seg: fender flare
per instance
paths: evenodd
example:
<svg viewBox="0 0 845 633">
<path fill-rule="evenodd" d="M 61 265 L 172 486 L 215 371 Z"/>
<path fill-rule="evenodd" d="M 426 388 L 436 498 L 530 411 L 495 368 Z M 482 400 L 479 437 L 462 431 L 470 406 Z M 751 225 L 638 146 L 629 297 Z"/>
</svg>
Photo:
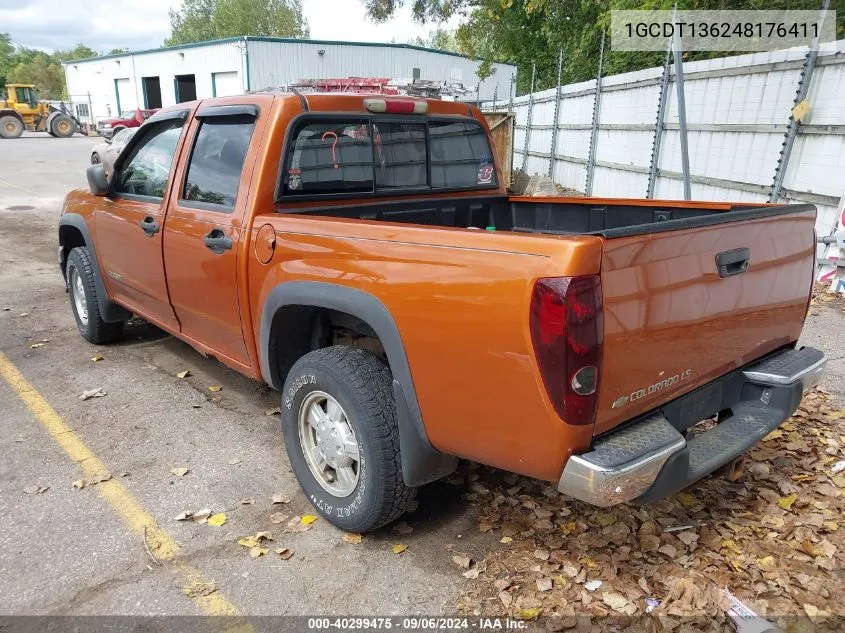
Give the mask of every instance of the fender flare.
<svg viewBox="0 0 845 633">
<path fill-rule="evenodd" d="M 261 312 L 259 351 L 261 371 L 266 383 L 281 392 L 286 377 L 278 375 L 278 369 L 270 362 L 272 327 L 275 314 L 285 306 L 298 305 L 332 309 L 350 314 L 367 323 L 378 336 L 385 350 L 393 377 L 393 385 L 399 431 L 403 478 L 407 486 L 419 486 L 451 474 L 457 466 L 458 458 L 437 451 L 431 444 L 426 433 L 405 350 L 398 328 L 388 310 L 378 298 L 366 292 L 330 283 L 302 281 L 280 283 L 269 292 Z"/>
<path fill-rule="evenodd" d="M 97 294 L 97 301 L 102 320 L 106 322 L 113 322 L 126 321 L 133 315 L 123 307 L 113 303 L 109 300 L 100 269 L 93 241 L 84 218 L 78 214 L 72 213 L 65 213 L 59 219 L 60 269 L 65 280 L 66 292 L 67 288 L 66 266 L 68 253 L 65 252 L 65 246 L 61 240 L 61 227 L 68 226 L 75 228 L 82 234 L 85 245 L 91 254 L 91 262 L 94 274 Z"/>
</svg>

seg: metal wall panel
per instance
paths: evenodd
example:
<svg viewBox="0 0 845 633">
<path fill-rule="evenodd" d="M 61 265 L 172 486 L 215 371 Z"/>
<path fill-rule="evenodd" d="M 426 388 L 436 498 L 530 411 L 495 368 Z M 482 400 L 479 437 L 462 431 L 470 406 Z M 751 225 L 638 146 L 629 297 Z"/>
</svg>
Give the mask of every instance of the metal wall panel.
<svg viewBox="0 0 845 633">
<path fill-rule="evenodd" d="M 346 43 L 326 43 L 318 41 L 265 41 L 251 38 L 248 42 L 250 75 L 250 86 L 252 90 L 285 85 L 303 79 L 349 77 L 385 77 L 395 80 L 411 80 L 417 67 L 421 79 L 458 82 L 474 90 L 479 82 L 476 72 L 481 62 L 456 55 L 396 46 Z M 511 77 L 517 71 L 514 65 L 494 64 L 495 73 L 480 83 L 480 100 L 491 100 L 495 93 L 498 98 L 507 98 L 511 87 Z"/>
<path fill-rule="evenodd" d="M 197 95 L 199 99 L 212 97 L 212 73 L 233 72 L 243 78 L 242 41 L 230 41 L 218 43 L 167 48 L 162 50 L 120 55 L 112 55 L 64 64 L 66 72 L 69 94 L 84 95 L 90 93 L 94 116 L 98 119 L 117 115 L 117 100 L 113 80 L 120 78 L 130 78 L 135 103 L 144 106 L 142 77 L 159 77 L 161 89 L 162 105 L 167 106 L 176 103 L 174 76 L 193 74 L 195 78 Z M 121 95 L 121 107 L 127 108 Z"/>
<path fill-rule="evenodd" d="M 693 199 L 765 202 L 772 183 L 806 50 L 801 48 L 686 63 L 684 69 Z M 828 236 L 837 219 L 836 199 L 845 194 L 845 40 L 822 48 L 808 97 L 811 109 L 794 147 L 783 184 L 790 200 L 813 202 L 818 207 L 817 233 Z M 592 194 L 611 197 L 645 197 L 660 87 L 661 67 L 604 77 Z M 594 98 L 594 80 L 562 87 L 554 178 L 561 185 L 579 190 L 584 189 Z M 681 172 L 680 148 L 675 84 L 669 85 L 662 142 L 655 198 L 683 199 L 683 182 L 674 175 Z M 530 152 L 523 169 L 530 175 L 547 173 L 548 155 L 554 104 L 554 89 L 535 93 Z M 517 116 L 514 167 L 523 165 L 525 125 L 528 119 L 529 95 L 523 95 L 512 102 Z M 510 102 L 499 100 L 495 107 L 505 109 Z M 747 126 L 736 130 L 729 126 Z"/>
</svg>

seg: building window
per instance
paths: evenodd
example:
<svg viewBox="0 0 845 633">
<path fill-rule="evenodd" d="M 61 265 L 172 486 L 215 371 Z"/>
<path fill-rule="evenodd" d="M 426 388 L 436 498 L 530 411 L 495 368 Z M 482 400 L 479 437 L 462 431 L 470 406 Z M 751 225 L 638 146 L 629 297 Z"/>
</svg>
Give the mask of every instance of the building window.
<svg viewBox="0 0 845 633">
<path fill-rule="evenodd" d="M 89 108 L 88 104 L 75 104 L 76 117 L 80 119 L 86 119 L 90 117 Z"/>
</svg>

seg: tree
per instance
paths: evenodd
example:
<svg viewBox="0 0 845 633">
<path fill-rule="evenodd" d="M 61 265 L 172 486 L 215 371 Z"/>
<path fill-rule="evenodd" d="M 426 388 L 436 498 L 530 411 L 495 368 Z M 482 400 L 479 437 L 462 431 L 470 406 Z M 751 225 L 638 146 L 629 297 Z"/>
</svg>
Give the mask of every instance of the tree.
<svg viewBox="0 0 845 633">
<path fill-rule="evenodd" d="M 58 60 L 52 55 L 32 49 L 19 49 L 16 55 L 17 63 L 8 73 L 6 77 L 6 83 L 12 83 L 35 84 L 41 98 L 55 100 L 62 99 L 65 91 L 65 79 L 63 70 Z"/>
<path fill-rule="evenodd" d="M 108 54 L 111 55 L 120 54 L 128 52 L 128 49 L 122 48 L 114 48 L 110 50 Z"/>
<path fill-rule="evenodd" d="M 428 39 L 417 36 L 408 43 L 418 46 L 460 53 L 464 53 L 456 36 L 456 32 L 440 28 L 438 28 L 429 33 Z"/>
<path fill-rule="evenodd" d="M 489 75 L 492 61 L 513 61 L 518 65 L 517 92 L 524 93 L 530 89 L 532 63 L 537 65 L 535 91 L 553 87 L 556 79 L 558 51 L 563 48 L 564 61 L 562 83 L 570 83 L 593 78 L 596 74 L 602 31 L 609 29 L 610 11 L 616 9 L 671 9 L 671 0 L 363 0 L 370 18 L 378 23 L 390 19 L 401 6 L 410 4 L 415 21 L 440 23 L 457 15 L 463 17 L 455 35 L 461 52 L 483 59 L 478 75 L 483 78 Z M 717 9 L 750 10 L 768 9 L 817 10 L 820 0 L 766 0 L 764 7 L 759 0 L 678 0 L 678 9 Z M 605 43 L 604 74 L 620 73 L 660 65 L 664 54 L 660 52 L 631 52 L 611 51 L 609 39 Z M 845 0 L 831 0 L 830 9 L 837 11 L 837 33 L 840 38 L 845 31 Z M 684 55 L 685 60 L 705 59 L 733 54 L 721 52 L 689 52 Z"/>
<path fill-rule="evenodd" d="M 66 51 L 58 50 L 55 53 L 56 58 L 61 61 L 79 60 L 91 58 L 99 56 L 98 52 L 79 42 L 74 48 Z"/>
<path fill-rule="evenodd" d="M 14 65 L 14 56 L 15 50 L 8 33 L 0 33 L 0 94 L 4 91 L 6 83 L 6 77 L 8 73 Z"/>
<path fill-rule="evenodd" d="M 301 0 L 184 0 L 178 11 L 170 10 L 171 36 L 165 41 L 165 45 L 175 45 L 231 37 L 251 35 L 275 37 L 297 37 L 308 38 L 310 29 L 302 12 Z"/>
</svg>

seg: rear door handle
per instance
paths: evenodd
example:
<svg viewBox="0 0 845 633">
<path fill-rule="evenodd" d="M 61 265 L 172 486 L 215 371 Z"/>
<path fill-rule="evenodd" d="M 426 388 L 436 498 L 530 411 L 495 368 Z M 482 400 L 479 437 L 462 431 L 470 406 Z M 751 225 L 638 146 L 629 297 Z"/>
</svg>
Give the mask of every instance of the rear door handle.
<svg viewBox="0 0 845 633">
<path fill-rule="evenodd" d="M 723 278 L 743 273 L 747 270 L 750 260 L 750 248 L 738 248 L 731 250 L 722 252 L 717 254 L 715 260 L 719 275 Z"/>
<path fill-rule="evenodd" d="M 159 224 L 155 220 L 152 216 L 146 216 L 143 220 L 139 221 L 139 225 L 148 237 L 152 237 L 155 233 L 159 232 L 160 228 Z"/>
<path fill-rule="evenodd" d="M 204 242 L 207 248 L 216 254 L 220 254 L 225 250 L 231 250 L 233 243 L 232 239 L 226 235 L 220 228 L 215 228 L 204 237 Z"/>
</svg>

